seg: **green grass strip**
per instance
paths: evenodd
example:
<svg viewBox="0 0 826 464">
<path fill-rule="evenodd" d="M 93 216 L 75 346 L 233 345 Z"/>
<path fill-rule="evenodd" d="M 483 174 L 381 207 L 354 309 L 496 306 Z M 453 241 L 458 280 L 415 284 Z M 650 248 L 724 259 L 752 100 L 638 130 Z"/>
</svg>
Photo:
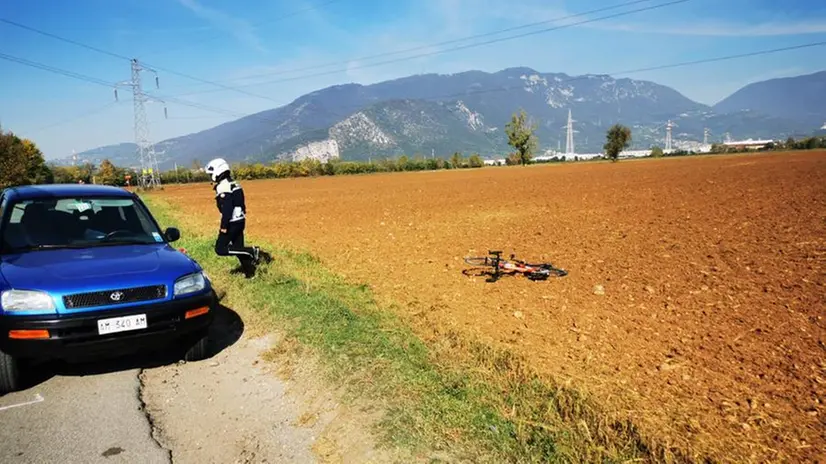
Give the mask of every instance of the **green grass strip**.
<svg viewBox="0 0 826 464">
<path fill-rule="evenodd" d="M 315 257 L 256 242 L 272 252 L 274 261 L 251 282 L 227 272 L 238 264 L 236 260 L 217 256 L 213 253 L 214 233 L 184 229 L 178 243 L 207 270 L 219 290 L 226 290 L 229 306 L 254 308 L 272 318 L 273 328 L 308 348 L 322 360 L 327 379 L 345 387 L 352 396 L 378 403 L 385 413 L 376 430 L 386 445 L 404 448 L 424 457 L 439 449 L 455 459 L 477 462 L 619 462 L 641 457 L 672 456 L 666 449 L 653 453 L 630 423 L 608 420 L 586 395 L 547 383 L 528 371 L 512 354 L 449 334 L 428 346 L 391 311 L 380 309 L 366 286 L 349 284 L 323 267 Z M 150 194 L 143 197 L 162 226 L 174 226 L 183 213 L 158 196 Z"/>
</svg>

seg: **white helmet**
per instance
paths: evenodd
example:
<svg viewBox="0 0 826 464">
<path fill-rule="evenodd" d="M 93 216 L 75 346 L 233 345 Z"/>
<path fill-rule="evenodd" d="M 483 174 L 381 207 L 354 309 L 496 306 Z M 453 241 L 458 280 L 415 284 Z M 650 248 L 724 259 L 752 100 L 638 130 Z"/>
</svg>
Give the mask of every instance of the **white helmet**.
<svg viewBox="0 0 826 464">
<path fill-rule="evenodd" d="M 223 158 L 217 158 L 212 160 L 206 165 L 205 170 L 210 175 L 213 182 L 217 180 L 218 176 L 230 170 L 230 166 Z"/>
</svg>

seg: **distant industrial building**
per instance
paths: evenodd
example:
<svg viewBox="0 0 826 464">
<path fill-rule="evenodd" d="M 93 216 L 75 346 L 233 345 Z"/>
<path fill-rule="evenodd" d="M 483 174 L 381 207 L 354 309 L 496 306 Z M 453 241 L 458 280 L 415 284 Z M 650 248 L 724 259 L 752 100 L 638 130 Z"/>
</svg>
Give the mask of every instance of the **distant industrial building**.
<svg viewBox="0 0 826 464">
<path fill-rule="evenodd" d="M 775 141 L 770 139 L 766 140 L 758 140 L 746 139 L 748 140 L 736 141 L 727 141 L 722 144 L 726 146 L 734 148 L 743 149 L 758 149 L 766 147 L 769 143 L 776 143 Z"/>
</svg>

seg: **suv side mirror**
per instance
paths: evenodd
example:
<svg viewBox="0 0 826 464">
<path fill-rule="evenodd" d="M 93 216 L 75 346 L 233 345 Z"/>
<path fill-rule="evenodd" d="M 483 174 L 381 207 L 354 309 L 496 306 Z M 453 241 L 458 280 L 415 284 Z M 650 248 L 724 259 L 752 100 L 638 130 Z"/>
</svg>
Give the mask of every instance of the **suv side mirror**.
<svg viewBox="0 0 826 464">
<path fill-rule="evenodd" d="M 165 229 L 164 235 L 167 241 L 170 242 L 174 242 L 180 239 L 180 233 L 179 229 L 172 227 Z"/>
</svg>

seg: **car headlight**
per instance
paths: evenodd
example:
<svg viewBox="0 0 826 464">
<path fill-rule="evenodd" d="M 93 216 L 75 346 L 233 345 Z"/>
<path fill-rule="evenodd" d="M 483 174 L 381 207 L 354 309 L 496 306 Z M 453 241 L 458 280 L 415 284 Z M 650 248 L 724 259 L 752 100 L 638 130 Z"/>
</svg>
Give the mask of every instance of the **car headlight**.
<svg viewBox="0 0 826 464">
<path fill-rule="evenodd" d="M 53 311 L 55 308 L 54 301 L 50 295 L 46 293 L 38 291 L 20 290 L 8 290 L 3 292 L 0 298 L 0 304 L 5 311 L 29 311 L 46 310 Z"/>
<path fill-rule="evenodd" d="M 192 293 L 200 291 L 206 288 L 206 280 L 202 272 L 197 272 L 199 273 L 190 274 L 177 280 L 174 285 L 174 296 L 177 296 Z"/>
</svg>

